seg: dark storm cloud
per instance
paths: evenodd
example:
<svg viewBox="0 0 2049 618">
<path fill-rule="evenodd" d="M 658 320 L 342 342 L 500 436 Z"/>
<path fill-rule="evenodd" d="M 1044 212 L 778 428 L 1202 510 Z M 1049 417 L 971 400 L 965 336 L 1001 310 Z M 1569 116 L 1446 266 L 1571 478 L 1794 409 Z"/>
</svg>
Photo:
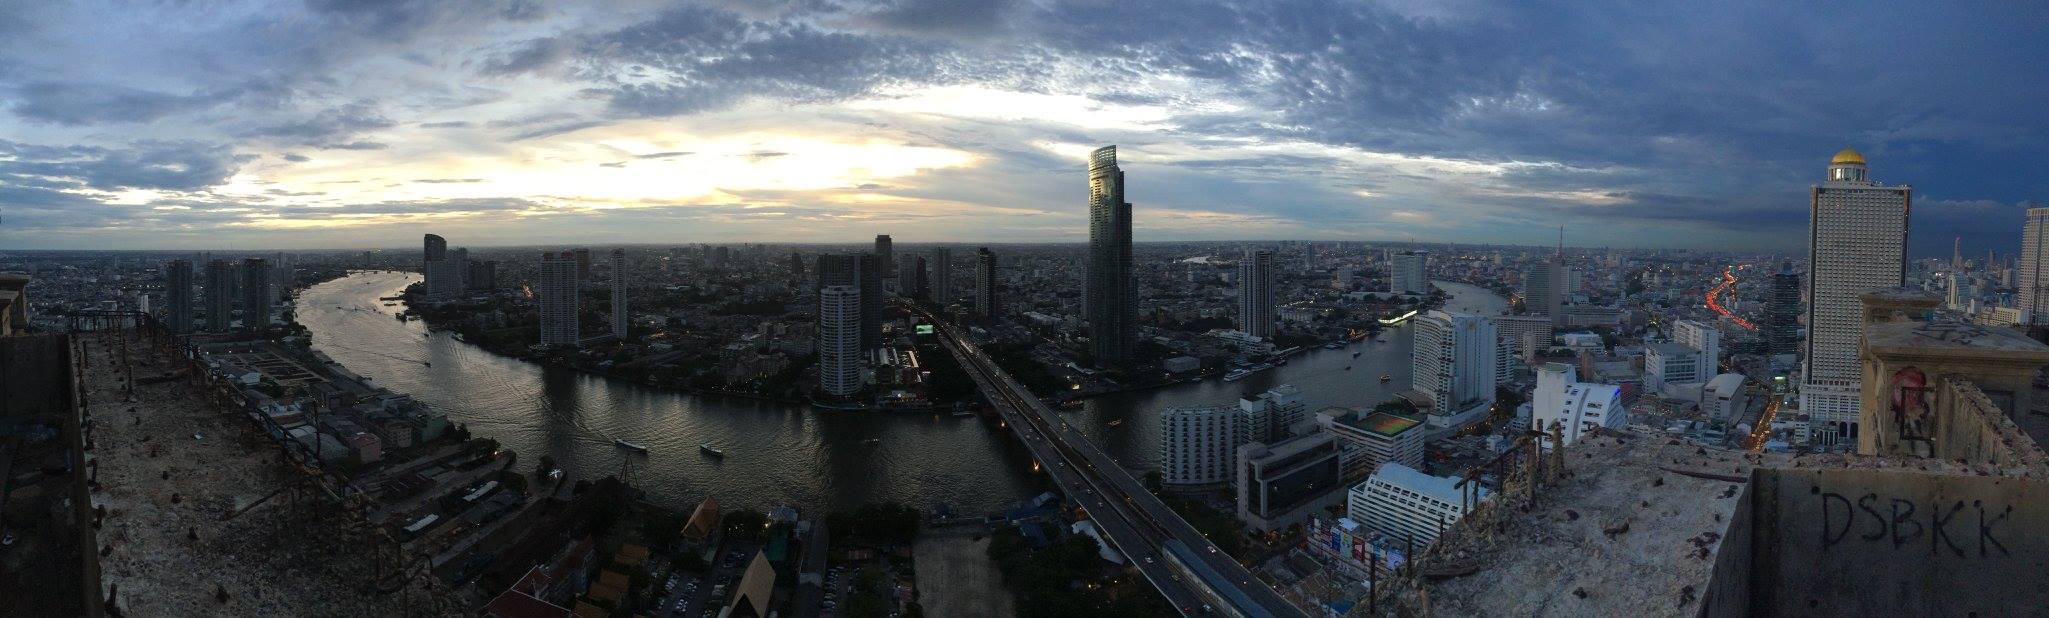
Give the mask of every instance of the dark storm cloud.
<svg viewBox="0 0 2049 618">
<path fill-rule="evenodd" d="M 13 183 L 75 184 L 80 187 L 106 191 L 129 189 L 157 189 L 175 191 L 197 191 L 225 182 L 240 166 L 242 158 L 234 155 L 227 146 L 187 141 L 171 142 L 155 141 L 135 143 L 124 148 L 85 147 L 81 146 L 53 147 L 0 141 L 0 178 Z"/>
<path fill-rule="evenodd" d="M 145 122 L 208 105 L 212 102 L 203 97 L 177 95 L 116 85 L 104 84 L 52 82 L 33 82 L 21 88 L 20 101 L 9 108 L 13 113 L 28 120 L 69 125 L 86 125 L 107 122 Z"/>
</svg>

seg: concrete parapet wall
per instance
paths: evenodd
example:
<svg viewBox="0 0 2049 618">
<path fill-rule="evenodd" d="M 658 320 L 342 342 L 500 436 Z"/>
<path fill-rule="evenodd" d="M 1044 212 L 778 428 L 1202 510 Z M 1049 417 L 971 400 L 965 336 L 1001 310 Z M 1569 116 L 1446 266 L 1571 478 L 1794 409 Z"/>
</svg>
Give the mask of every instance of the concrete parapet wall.
<svg viewBox="0 0 2049 618">
<path fill-rule="evenodd" d="M 34 415 L 56 414 L 68 411 L 70 406 L 69 387 L 68 339 L 62 335 L 31 335 L 0 338 L 0 418 Z"/>
<path fill-rule="evenodd" d="M 2014 615 L 2049 606 L 2049 481 L 1887 469 L 1757 469 L 1717 562 L 1702 616 L 1779 615 Z"/>
</svg>

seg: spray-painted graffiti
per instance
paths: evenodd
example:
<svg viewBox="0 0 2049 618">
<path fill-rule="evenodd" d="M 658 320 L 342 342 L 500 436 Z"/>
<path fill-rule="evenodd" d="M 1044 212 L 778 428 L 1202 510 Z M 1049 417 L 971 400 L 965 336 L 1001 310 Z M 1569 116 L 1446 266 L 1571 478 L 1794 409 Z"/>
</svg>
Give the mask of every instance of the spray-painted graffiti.
<svg viewBox="0 0 2049 618">
<path fill-rule="evenodd" d="M 1926 551 L 1934 555 L 1950 553 L 1957 557 L 2004 557 L 2011 554 L 1999 538 L 1999 529 L 2015 511 L 2013 507 L 1986 504 L 1983 500 L 1932 503 L 1868 493 L 1853 498 L 1814 487 L 1811 491 L 1821 499 L 1821 544 L 1824 549 L 1847 542 L 1890 544 L 1894 550 Z"/>
</svg>

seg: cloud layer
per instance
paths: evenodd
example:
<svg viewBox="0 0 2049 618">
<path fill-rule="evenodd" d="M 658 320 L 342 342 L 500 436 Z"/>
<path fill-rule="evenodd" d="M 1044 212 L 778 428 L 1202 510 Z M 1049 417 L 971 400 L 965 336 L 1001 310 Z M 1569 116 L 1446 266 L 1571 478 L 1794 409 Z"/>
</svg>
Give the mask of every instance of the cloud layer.
<svg viewBox="0 0 2049 618">
<path fill-rule="evenodd" d="M 2007 16 L 1939 5 L 1824 7 L 1774 5 L 1287 0 L 1233 3 L 962 0 L 610 3 L 605 8 L 511 0 L 368 2 L 324 0 L 301 3 L 26 3 L 0 9 L 0 247 L 401 246 L 427 227 L 468 244 L 757 240 L 840 241 L 887 233 L 908 240 L 1078 240 L 1085 237 L 1082 153 L 1096 144 L 1120 144 L 1142 240 L 1245 238 L 1401 239 L 1542 244 L 1563 224 L 1573 244 L 1799 250 L 1807 190 L 1837 147 L 1863 149 L 1881 181 L 1916 185 L 1915 249 L 1944 254 L 1953 235 L 1973 250 L 2013 247 L 2022 203 L 2049 190 L 2031 164 L 2044 158 L 2044 46 L 2030 31 L 2045 9 L 2013 6 Z"/>
</svg>

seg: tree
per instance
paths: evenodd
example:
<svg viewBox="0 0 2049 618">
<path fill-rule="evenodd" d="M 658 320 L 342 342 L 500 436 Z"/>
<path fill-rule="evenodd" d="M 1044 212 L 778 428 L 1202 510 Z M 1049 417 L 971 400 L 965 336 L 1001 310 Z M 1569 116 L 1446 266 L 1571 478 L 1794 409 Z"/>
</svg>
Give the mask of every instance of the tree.
<svg viewBox="0 0 2049 618">
<path fill-rule="evenodd" d="M 1390 399 L 1375 406 L 1372 412 L 1399 415 L 1412 416 L 1419 413 L 1418 409 L 1412 402 L 1398 397 Z"/>
<path fill-rule="evenodd" d="M 767 519 L 765 515 L 757 511 L 742 509 L 726 514 L 723 519 L 725 529 L 728 534 L 736 537 L 750 540 L 759 538 L 766 526 Z"/>
</svg>

